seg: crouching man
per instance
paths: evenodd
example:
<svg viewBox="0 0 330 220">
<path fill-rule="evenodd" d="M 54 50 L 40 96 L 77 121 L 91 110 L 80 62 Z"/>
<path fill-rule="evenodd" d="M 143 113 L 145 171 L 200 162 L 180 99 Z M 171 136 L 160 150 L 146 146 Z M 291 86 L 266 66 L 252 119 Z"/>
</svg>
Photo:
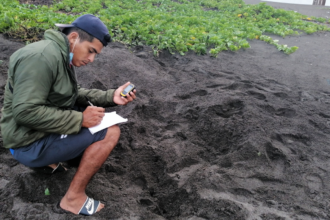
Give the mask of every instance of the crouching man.
<svg viewBox="0 0 330 220">
<path fill-rule="evenodd" d="M 120 136 L 120 130 L 118 126 L 113 126 L 100 131 L 93 135 L 89 132 L 88 128 L 99 124 L 104 116 L 104 108 L 116 105 L 125 105 L 135 99 L 135 90 L 123 98 L 120 94 L 129 83 L 123 85 L 117 89 L 104 91 L 93 89 L 89 90 L 78 87 L 74 68 L 86 65 L 94 61 L 95 57 L 111 40 L 108 30 L 104 24 L 96 17 L 92 15 L 83 15 L 69 25 L 57 24 L 62 32 L 51 30 L 45 32 L 45 40 L 30 44 L 16 51 L 10 58 L 7 83 L 5 87 L 5 91 L 1 122 L 1 129 L 4 147 L 9 149 L 16 160 L 29 167 L 49 173 L 59 172 L 67 170 L 59 162 L 68 161 L 81 156 L 79 166 L 67 192 L 60 202 L 60 207 L 65 210 L 76 214 L 91 215 L 103 208 L 104 204 L 87 196 L 85 192 L 86 187 L 91 178 L 100 168 L 116 145 Z M 88 99 L 95 106 L 88 106 Z"/>
</svg>

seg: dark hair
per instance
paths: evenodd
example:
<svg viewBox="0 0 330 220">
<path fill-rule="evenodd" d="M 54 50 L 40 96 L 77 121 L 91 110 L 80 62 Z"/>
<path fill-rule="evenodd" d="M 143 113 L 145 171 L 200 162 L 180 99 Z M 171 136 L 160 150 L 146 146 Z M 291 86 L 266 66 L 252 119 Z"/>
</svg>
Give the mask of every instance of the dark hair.
<svg viewBox="0 0 330 220">
<path fill-rule="evenodd" d="M 63 33 L 68 36 L 70 34 L 73 32 L 77 32 L 79 35 L 80 42 L 87 41 L 92 42 L 94 38 L 95 37 L 91 35 L 79 28 L 75 27 L 67 27 L 69 28 L 64 28 L 62 32 Z"/>
</svg>

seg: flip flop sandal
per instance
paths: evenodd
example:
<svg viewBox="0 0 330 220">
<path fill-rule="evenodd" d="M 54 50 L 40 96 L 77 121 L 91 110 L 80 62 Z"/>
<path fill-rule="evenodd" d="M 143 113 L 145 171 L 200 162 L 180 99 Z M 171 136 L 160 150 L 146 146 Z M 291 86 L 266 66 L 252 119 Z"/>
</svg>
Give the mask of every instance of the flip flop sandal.
<svg viewBox="0 0 330 220">
<path fill-rule="evenodd" d="M 78 214 L 86 216 L 89 216 L 95 214 L 100 204 L 100 201 L 97 201 L 91 198 L 87 197 L 86 201 L 85 202 L 81 208 Z M 60 206 L 60 202 L 56 202 L 58 203 L 53 207 L 53 211 L 56 213 L 61 214 L 75 214 L 71 212 L 63 209 Z"/>
<path fill-rule="evenodd" d="M 33 170 L 40 173 L 48 174 L 52 174 L 61 172 L 65 172 L 66 170 L 66 168 L 61 164 L 63 163 L 58 163 L 57 167 L 55 168 L 54 169 L 48 166 L 40 167 L 30 168 Z"/>
<path fill-rule="evenodd" d="M 91 198 L 87 197 L 86 201 L 85 202 L 78 213 L 78 214 L 88 216 L 92 215 L 96 213 L 98 208 L 100 204 L 100 201 L 95 200 Z"/>
</svg>

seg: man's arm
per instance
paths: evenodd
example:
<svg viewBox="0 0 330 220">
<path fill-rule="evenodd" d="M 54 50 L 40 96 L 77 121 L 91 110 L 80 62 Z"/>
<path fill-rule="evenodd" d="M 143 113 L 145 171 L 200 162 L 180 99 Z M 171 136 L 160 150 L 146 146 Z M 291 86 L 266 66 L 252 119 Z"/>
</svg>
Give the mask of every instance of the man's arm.
<svg viewBox="0 0 330 220">
<path fill-rule="evenodd" d="M 53 81 L 56 76 L 56 71 L 53 66 L 52 68 L 42 54 L 35 54 L 28 58 L 22 59 L 15 69 L 13 98 L 12 109 L 14 118 L 16 123 L 33 129 L 51 133 L 71 134 L 80 132 L 83 117 L 81 112 L 66 110 L 62 110 L 56 107 L 51 106 L 47 106 L 47 100 L 49 92 L 52 87 Z"/>
<path fill-rule="evenodd" d="M 112 89 L 105 91 L 100 90 L 96 89 L 86 89 L 78 87 L 78 97 L 76 101 L 76 105 L 88 105 L 88 103 L 85 97 L 86 95 L 93 105 L 97 106 L 108 107 L 114 106 L 117 104 L 113 102 L 113 98 L 115 90 L 113 89 Z"/>
<path fill-rule="evenodd" d="M 85 89 L 79 88 L 79 97 L 77 100 L 77 104 L 84 105 L 88 105 L 88 103 L 86 99 L 86 96 L 93 104 L 93 105 L 105 107 L 109 107 L 117 105 L 125 105 L 132 101 L 136 98 L 136 92 L 135 88 L 134 91 L 129 94 L 127 94 L 126 98 L 122 97 L 120 94 L 130 83 L 129 81 L 118 88 L 116 89 L 112 89 L 105 91 L 94 89 L 89 90 Z"/>
</svg>

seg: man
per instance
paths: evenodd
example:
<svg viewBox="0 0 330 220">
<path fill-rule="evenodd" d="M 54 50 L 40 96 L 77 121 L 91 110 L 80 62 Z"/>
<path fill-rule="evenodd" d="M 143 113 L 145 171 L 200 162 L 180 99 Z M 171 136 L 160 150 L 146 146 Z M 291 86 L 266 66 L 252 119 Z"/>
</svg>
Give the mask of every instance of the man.
<svg viewBox="0 0 330 220">
<path fill-rule="evenodd" d="M 124 98 L 120 95 L 129 82 L 115 90 L 102 91 L 94 89 L 88 90 L 80 88 L 77 84 L 74 68 L 86 65 L 94 61 L 95 56 L 110 42 L 110 35 L 105 25 L 96 17 L 92 15 L 83 15 L 75 20 L 71 25 L 57 25 L 63 31 L 47 30 L 45 34 L 45 40 L 30 44 L 15 52 L 10 59 L 7 84 L 5 88 L 4 103 L 2 111 L 1 126 L 4 147 L 10 149 L 13 157 L 26 166 L 43 170 L 52 173 L 66 170 L 60 162 L 66 161 L 82 156 L 79 166 L 67 192 L 60 202 L 60 208 L 76 214 L 91 215 L 105 207 L 100 202 L 87 197 L 85 190 L 88 183 L 105 161 L 117 143 L 120 135 L 120 130 L 118 126 L 113 126 L 98 132 L 93 135 L 87 129 L 100 123 L 104 115 L 104 109 L 98 106 L 107 107 L 117 105 L 125 105 L 135 99 L 135 90 Z M 82 111 L 78 111 L 78 106 L 88 107 Z M 88 106 L 89 100 L 94 106 Z"/>
</svg>

